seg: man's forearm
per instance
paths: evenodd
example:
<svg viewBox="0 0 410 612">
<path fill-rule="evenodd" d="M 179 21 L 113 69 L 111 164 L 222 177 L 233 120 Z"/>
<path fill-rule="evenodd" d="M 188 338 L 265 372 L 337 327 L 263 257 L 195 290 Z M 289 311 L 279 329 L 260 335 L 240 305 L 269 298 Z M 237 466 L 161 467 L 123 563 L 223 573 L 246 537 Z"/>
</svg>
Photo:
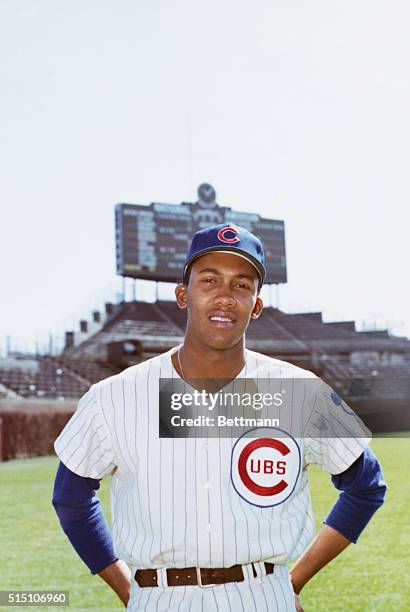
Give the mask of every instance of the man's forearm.
<svg viewBox="0 0 410 612">
<path fill-rule="evenodd" d="M 116 593 L 123 602 L 125 606 L 127 606 L 131 591 L 131 576 L 130 571 L 126 563 L 120 560 L 117 560 L 104 569 L 99 574 L 104 580 Z"/>
<path fill-rule="evenodd" d="M 337 531 L 328 525 L 324 525 L 303 554 L 298 560 L 290 572 L 291 579 L 294 590 L 297 595 L 307 582 L 319 571 L 346 548 L 351 542 L 345 537 Z"/>
</svg>

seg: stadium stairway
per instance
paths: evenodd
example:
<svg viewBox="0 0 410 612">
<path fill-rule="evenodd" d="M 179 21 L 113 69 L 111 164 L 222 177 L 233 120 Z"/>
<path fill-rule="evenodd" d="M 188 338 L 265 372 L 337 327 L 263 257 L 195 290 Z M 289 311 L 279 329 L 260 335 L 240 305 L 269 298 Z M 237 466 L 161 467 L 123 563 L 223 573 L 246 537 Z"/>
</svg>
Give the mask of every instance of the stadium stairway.
<svg viewBox="0 0 410 612">
<path fill-rule="evenodd" d="M 48 398 L 57 399 L 76 398 L 81 397 L 89 387 L 87 383 L 72 375 L 68 370 L 61 366 L 51 357 L 37 357 L 37 367 L 32 369 L 13 367 L 15 368 L 0 368 L 0 382 L 2 385 L 16 394 L 21 398 Z"/>
<path fill-rule="evenodd" d="M 14 390 L 2 383 L 0 383 L 0 399 L 22 399 L 24 398 L 14 391 Z M 0 372 L 0 377 L 1 375 L 1 370 Z"/>
</svg>

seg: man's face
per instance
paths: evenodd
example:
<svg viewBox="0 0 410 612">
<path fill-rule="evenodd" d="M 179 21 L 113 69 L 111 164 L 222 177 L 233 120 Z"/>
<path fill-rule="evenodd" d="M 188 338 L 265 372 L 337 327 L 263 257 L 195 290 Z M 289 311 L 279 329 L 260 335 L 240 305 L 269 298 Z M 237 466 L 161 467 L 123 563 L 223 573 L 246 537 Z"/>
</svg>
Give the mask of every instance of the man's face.
<svg viewBox="0 0 410 612">
<path fill-rule="evenodd" d="M 176 291 L 177 299 L 180 306 L 188 309 L 188 324 L 187 331 L 190 335 L 194 335 L 200 342 L 211 348 L 223 350 L 235 346 L 242 338 L 251 318 L 257 318 L 262 310 L 263 306 L 262 300 L 258 296 L 258 288 L 259 276 L 254 267 L 246 260 L 234 254 L 212 252 L 202 256 L 192 263 L 188 285 L 179 285 Z"/>
</svg>

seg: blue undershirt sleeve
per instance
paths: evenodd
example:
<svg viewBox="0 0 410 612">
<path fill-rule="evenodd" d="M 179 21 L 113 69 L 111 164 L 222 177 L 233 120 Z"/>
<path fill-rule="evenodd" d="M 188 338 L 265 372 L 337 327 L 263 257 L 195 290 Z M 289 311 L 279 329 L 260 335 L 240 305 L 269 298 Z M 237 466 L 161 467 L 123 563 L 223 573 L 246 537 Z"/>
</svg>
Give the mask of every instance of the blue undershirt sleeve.
<svg viewBox="0 0 410 612">
<path fill-rule="evenodd" d="M 383 504 L 387 488 L 379 461 L 371 449 L 367 447 L 357 460 L 346 470 L 340 474 L 331 476 L 332 483 L 340 492 L 338 499 L 331 510 L 324 523 L 334 528 L 352 542 L 356 543 L 360 535 L 378 508 Z"/>
<path fill-rule="evenodd" d="M 95 492 L 100 488 L 99 480 L 79 476 L 68 469 L 64 464 L 60 461 L 55 479 L 52 502 L 64 531 L 77 553 L 90 570 L 92 574 L 96 574 L 118 559 L 115 554 L 113 548 L 111 533 L 102 512 L 100 501 Z"/>
</svg>

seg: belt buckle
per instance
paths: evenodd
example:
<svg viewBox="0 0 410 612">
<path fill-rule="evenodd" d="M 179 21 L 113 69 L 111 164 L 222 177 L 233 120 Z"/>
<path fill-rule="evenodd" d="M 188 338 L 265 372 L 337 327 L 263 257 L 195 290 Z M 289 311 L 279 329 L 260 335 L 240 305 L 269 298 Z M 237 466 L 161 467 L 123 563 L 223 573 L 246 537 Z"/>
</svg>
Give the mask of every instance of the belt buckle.
<svg viewBox="0 0 410 612">
<path fill-rule="evenodd" d="M 203 588 L 206 588 L 210 587 L 217 586 L 216 583 L 204 584 L 202 583 L 201 574 L 201 568 L 196 567 L 197 582 L 199 587 Z"/>
</svg>

